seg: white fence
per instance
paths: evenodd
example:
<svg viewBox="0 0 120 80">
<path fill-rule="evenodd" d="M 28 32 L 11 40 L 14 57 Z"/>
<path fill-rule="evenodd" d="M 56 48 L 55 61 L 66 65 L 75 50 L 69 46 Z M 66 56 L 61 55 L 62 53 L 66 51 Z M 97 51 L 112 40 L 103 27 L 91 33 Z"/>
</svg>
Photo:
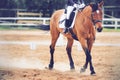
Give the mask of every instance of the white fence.
<svg viewBox="0 0 120 80">
<path fill-rule="evenodd" d="M 0 17 L 0 25 L 23 25 L 30 26 L 28 25 L 34 26 L 32 25 L 36 26 L 40 24 L 27 23 L 27 24 L 18 23 L 15 21 L 19 20 L 38 20 L 38 21 L 42 20 L 42 24 L 46 24 L 47 23 L 45 22 L 50 20 L 50 18 L 46 18 L 36 17 L 5 17 L 7 18 L 3 17 Z M 116 30 L 119 26 L 120 28 L 120 19 L 118 18 L 104 18 L 103 21 L 103 27 L 114 27 Z M 13 20 L 15 22 L 9 23 L 11 22 L 6 22 L 10 20 Z"/>
</svg>

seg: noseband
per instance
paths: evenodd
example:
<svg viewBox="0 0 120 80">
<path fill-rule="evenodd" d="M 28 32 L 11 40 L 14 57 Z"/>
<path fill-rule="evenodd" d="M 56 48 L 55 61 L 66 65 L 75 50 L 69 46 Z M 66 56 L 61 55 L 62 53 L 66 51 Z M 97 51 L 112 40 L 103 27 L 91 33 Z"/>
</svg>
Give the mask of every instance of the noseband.
<svg viewBox="0 0 120 80">
<path fill-rule="evenodd" d="M 94 25 L 99 22 L 102 22 L 102 20 L 95 20 L 93 19 L 92 21 Z"/>
</svg>

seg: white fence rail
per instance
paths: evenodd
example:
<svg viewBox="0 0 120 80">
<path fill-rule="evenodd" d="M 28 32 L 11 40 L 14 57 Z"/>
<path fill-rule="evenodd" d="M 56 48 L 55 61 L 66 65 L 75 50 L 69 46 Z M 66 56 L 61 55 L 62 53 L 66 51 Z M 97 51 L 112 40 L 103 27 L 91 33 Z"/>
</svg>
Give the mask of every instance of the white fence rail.
<svg viewBox="0 0 120 80">
<path fill-rule="evenodd" d="M 114 19 L 110 18 L 104 18 L 103 21 L 103 26 L 106 27 L 112 27 L 116 29 L 119 27 L 120 27 L 120 19 L 118 18 L 112 18 Z"/>
<path fill-rule="evenodd" d="M 42 20 L 42 24 L 46 24 L 47 23 L 45 22 L 50 20 L 50 18 L 46 18 L 45 16 L 45 18 L 37 17 L 5 17 L 7 18 L 3 17 L 0 17 L 0 25 L 23 25 L 30 26 L 28 25 L 34 26 L 32 25 L 36 26 L 41 24 L 26 23 L 28 24 L 17 23 L 16 21 L 19 20 L 39 20 L 37 21 Z M 120 19 L 118 18 L 104 18 L 103 21 L 103 27 L 114 27 L 116 30 L 119 26 L 120 28 Z M 6 22 L 10 20 L 11 20 L 15 21 L 11 23 L 10 22 Z"/>
<path fill-rule="evenodd" d="M 27 25 L 25 26 L 30 25 L 35 25 L 33 26 L 38 25 L 40 24 L 29 23 L 25 24 L 21 23 L 17 23 L 18 20 L 25 20 L 28 21 L 26 20 L 32 21 L 33 20 L 38 21 L 42 21 L 42 24 L 46 24 L 47 23 L 45 22 L 50 20 L 50 18 L 46 18 L 45 16 L 45 18 L 37 17 L 0 17 L 0 25 Z M 14 22 L 9 22 L 10 20 Z"/>
</svg>

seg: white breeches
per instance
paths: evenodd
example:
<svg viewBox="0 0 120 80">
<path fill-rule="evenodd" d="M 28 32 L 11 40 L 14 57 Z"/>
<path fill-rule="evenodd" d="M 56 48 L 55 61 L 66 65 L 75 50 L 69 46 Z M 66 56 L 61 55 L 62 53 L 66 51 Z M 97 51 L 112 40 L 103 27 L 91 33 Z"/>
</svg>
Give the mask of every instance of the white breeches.
<svg viewBox="0 0 120 80">
<path fill-rule="evenodd" d="M 69 19 L 70 17 L 70 15 L 74 8 L 74 6 L 68 6 L 67 9 L 66 19 Z"/>
</svg>

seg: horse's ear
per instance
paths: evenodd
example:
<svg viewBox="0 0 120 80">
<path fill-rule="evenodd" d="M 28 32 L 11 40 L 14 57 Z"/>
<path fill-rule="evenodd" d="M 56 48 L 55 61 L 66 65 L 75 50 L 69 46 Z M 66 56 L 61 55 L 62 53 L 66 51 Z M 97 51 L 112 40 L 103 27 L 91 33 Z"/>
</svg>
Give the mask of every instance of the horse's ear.
<svg viewBox="0 0 120 80">
<path fill-rule="evenodd" d="M 95 12 L 98 8 L 98 4 L 96 3 L 90 3 L 90 5 L 92 8 L 92 12 Z"/>
<path fill-rule="evenodd" d="M 102 0 L 103 1 L 99 2 L 99 7 L 102 7 L 104 5 L 104 1 Z"/>
</svg>

